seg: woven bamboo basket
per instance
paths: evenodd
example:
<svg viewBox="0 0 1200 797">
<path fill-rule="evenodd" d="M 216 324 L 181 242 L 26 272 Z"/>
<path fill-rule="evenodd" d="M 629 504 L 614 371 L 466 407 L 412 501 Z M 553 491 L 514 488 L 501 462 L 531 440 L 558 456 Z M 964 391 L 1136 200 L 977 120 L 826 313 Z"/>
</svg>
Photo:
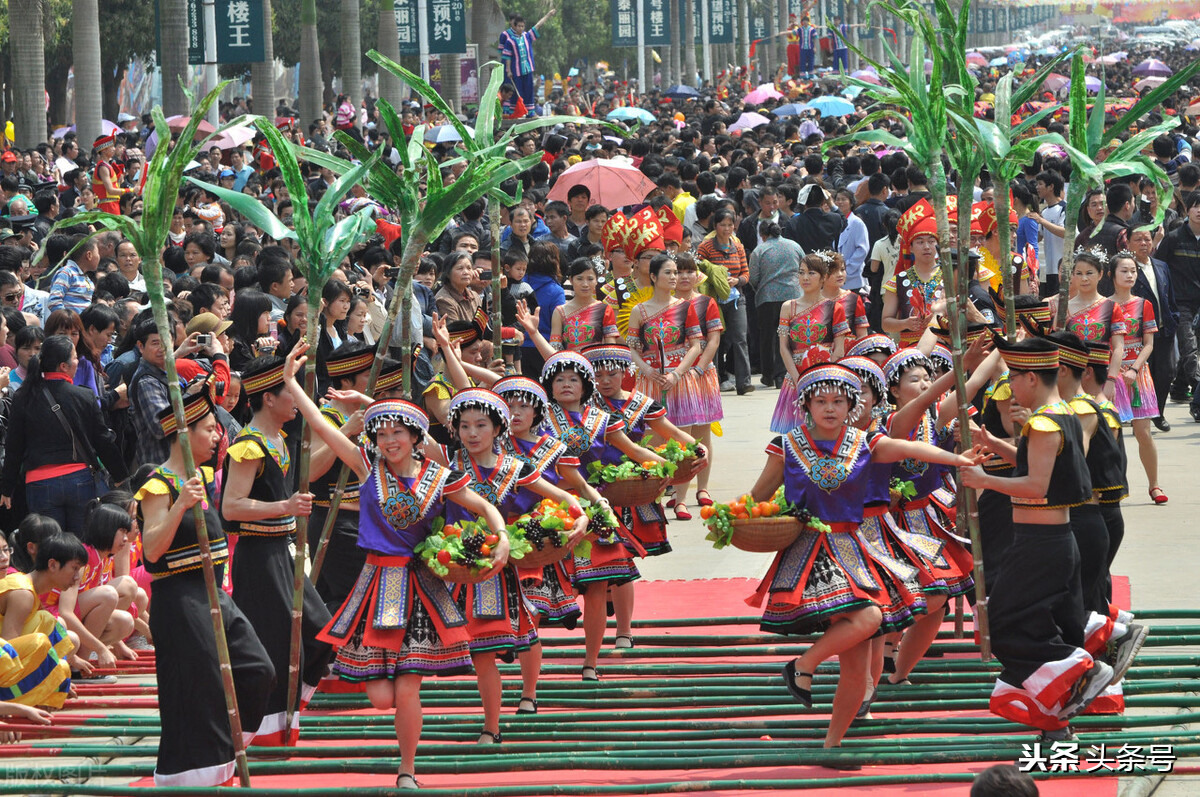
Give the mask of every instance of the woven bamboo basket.
<svg viewBox="0 0 1200 797">
<path fill-rule="evenodd" d="M 553 545 L 550 541 L 546 541 L 544 548 L 540 550 L 535 547 L 520 559 L 512 560 L 517 566 L 523 569 L 539 569 L 560 561 L 571 553 L 572 548 L 566 545 L 559 547 Z"/>
<path fill-rule="evenodd" d="M 731 544 L 738 549 L 750 552 L 776 552 L 784 550 L 796 540 L 803 528 L 799 519 L 792 517 L 772 517 L 737 520 L 732 521 L 733 530 Z"/>
<path fill-rule="evenodd" d="M 680 485 L 688 483 L 695 476 L 692 472 L 698 457 L 693 455 L 686 456 L 676 464 L 676 474 L 668 483 L 672 485 Z"/>
<path fill-rule="evenodd" d="M 628 479 L 619 479 L 615 481 L 603 483 L 597 488 L 601 495 L 605 497 L 612 506 L 621 507 L 646 505 L 654 502 L 662 492 L 666 483 L 664 478 L 646 478 L 636 477 Z"/>
</svg>

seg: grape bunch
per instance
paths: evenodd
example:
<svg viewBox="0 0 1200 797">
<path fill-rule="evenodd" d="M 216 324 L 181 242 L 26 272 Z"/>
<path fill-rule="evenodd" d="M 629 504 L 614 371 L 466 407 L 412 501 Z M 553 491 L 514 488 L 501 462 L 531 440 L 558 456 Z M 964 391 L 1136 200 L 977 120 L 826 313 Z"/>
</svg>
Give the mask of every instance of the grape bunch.
<svg viewBox="0 0 1200 797">
<path fill-rule="evenodd" d="M 483 557 L 483 549 L 485 545 L 485 538 L 483 534 L 475 533 L 468 533 L 464 530 L 462 538 L 463 558 L 468 562 L 475 562 Z"/>
<path fill-rule="evenodd" d="M 538 520 L 531 518 L 529 520 L 515 524 L 524 534 L 527 541 L 539 551 L 543 551 L 548 543 L 557 549 L 563 546 L 565 534 L 561 531 L 556 529 L 543 528 Z"/>
</svg>

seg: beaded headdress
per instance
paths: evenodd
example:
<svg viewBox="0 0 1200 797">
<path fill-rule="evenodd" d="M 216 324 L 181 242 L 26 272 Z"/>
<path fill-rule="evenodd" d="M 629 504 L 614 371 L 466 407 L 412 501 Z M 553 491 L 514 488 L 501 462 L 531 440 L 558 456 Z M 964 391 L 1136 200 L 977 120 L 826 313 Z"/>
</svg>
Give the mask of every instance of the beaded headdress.
<svg viewBox="0 0 1200 797">
<path fill-rule="evenodd" d="M 880 399 L 886 399 L 887 395 L 886 379 L 882 369 L 872 360 L 862 355 L 842 358 L 838 363 L 854 372 L 860 379 L 863 385 L 870 385 Z"/>
<path fill-rule="evenodd" d="M 494 414 L 499 423 L 497 437 L 507 435 L 511 420 L 511 415 L 507 404 L 501 396 L 488 389 L 475 387 L 462 390 L 456 393 L 450 401 L 447 411 L 447 424 L 451 429 L 455 429 L 459 418 L 463 412 L 469 409 L 474 409 L 482 411 L 488 414 Z"/>
<path fill-rule="evenodd" d="M 536 381 L 528 377 L 520 375 L 511 375 L 498 380 L 492 387 L 493 391 L 507 402 L 517 398 L 532 405 L 544 416 L 548 406 L 549 399 L 543 387 Z"/>
<path fill-rule="evenodd" d="M 796 385 L 797 403 L 801 405 L 815 395 L 843 394 L 849 398 L 851 409 L 856 407 L 863 383 L 854 371 L 842 365 L 834 363 L 820 363 L 809 368 L 801 373 Z"/>
<path fill-rule="evenodd" d="M 932 375 L 933 365 L 929 358 L 922 352 L 915 348 L 905 348 L 892 355 L 885 363 L 882 369 L 888 384 L 893 385 L 898 383 L 903 373 L 912 367 L 918 366 L 923 367 Z"/>
<path fill-rule="evenodd" d="M 572 370 L 579 374 L 583 381 L 584 385 L 582 401 L 588 401 L 595 388 L 595 375 L 593 367 L 583 355 L 573 351 L 561 351 L 546 359 L 540 377 L 541 383 L 548 395 L 552 395 L 552 383 L 555 376 L 563 370 Z"/>
<path fill-rule="evenodd" d="M 417 445 L 428 439 L 429 421 L 427 416 L 416 404 L 400 399 L 384 399 L 373 402 L 364 412 L 364 429 L 372 438 L 383 426 L 404 425 L 417 435 Z"/>
<path fill-rule="evenodd" d="M 601 343 L 584 347 L 581 351 L 593 368 L 614 368 L 624 370 L 630 370 L 634 365 L 629 346 L 618 344 L 609 344 Z"/>
<path fill-rule="evenodd" d="M 872 353 L 885 352 L 890 356 L 898 350 L 897 344 L 886 334 L 874 333 L 860 339 L 847 350 L 846 356 L 851 357 L 867 356 Z"/>
</svg>

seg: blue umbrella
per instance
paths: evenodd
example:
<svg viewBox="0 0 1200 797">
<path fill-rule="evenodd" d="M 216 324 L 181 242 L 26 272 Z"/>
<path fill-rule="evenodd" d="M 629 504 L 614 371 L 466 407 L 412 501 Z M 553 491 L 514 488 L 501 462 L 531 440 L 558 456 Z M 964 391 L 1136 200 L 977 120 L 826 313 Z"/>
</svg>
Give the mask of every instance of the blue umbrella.
<svg viewBox="0 0 1200 797">
<path fill-rule="evenodd" d="M 690 86 L 680 84 L 671 87 L 666 91 L 666 96 L 673 99 L 691 99 L 698 98 L 702 95 L 696 89 Z"/>
<path fill-rule="evenodd" d="M 809 110 L 809 106 L 804 103 L 792 103 L 780 106 L 771 112 L 777 117 L 788 116 L 793 116 L 798 115 L 805 111 Z"/>
<path fill-rule="evenodd" d="M 649 111 L 641 108 L 631 107 L 622 107 L 613 110 L 605 117 L 610 121 L 637 121 L 643 124 L 649 124 L 655 120 L 655 116 Z"/>
<path fill-rule="evenodd" d="M 994 66 L 1000 66 L 1007 65 L 1009 61 L 1008 56 L 1002 56 L 991 59 L 989 62 L 989 65 Z"/>
<path fill-rule="evenodd" d="M 854 105 L 850 102 L 842 98 L 825 95 L 817 98 L 808 103 L 809 107 L 819 110 L 822 117 L 837 116 L 843 116 L 851 114 L 855 111 Z"/>
</svg>

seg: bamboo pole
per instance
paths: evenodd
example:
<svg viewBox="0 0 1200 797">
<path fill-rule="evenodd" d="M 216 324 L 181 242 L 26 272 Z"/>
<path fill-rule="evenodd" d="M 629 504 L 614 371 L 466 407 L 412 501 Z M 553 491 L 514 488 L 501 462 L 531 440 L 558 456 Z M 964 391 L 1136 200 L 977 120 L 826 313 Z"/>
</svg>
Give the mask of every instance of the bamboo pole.
<svg viewBox="0 0 1200 797">
<path fill-rule="evenodd" d="M 502 268 L 500 210 L 500 203 L 496 195 L 492 194 L 488 196 L 488 207 L 492 248 L 493 275 L 492 280 L 492 304 L 490 321 L 492 328 L 492 337 L 494 349 L 494 356 L 503 359 L 501 305 L 501 280 Z"/>
<path fill-rule="evenodd" d="M 949 317 L 953 368 L 955 375 L 955 388 L 958 395 L 958 417 L 962 449 L 970 450 L 971 440 L 968 410 L 970 399 L 966 391 L 966 376 L 963 360 L 967 324 L 965 308 L 968 301 L 968 283 L 963 262 L 954 263 L 950 255 L 951 241 L 946 203 L 946 174 L 942 161 L 942 147 L 935 146 L 930 158 L 932 167 L 929 183 L 929 187 L 937 223 L 939 254 L 942 264 L 943 283 Z M 987 660 L 991 654 L 987 620 L 986 591 L 983 576 L 982 547 L 977 518 L 968 512 L 966 525 L 972 548 L 976 600 L 975 621 L 981 640 L 979 651 L 982 659 Z M 973 500 L 973 489 L 965 491 L 969 505 Z M 960 215 L 968 211 L 960 207 L 958 211 Z"/>
<path fill-rule="evenodd" d="M 298 706 L 302 643 L 302 629 L 308 516 L 298 516 L 296 520 L 295 552 L 293 559 L 293 588 L 291 618 L 291 635 L 289 653 L 287 702 L 285 712 L 285 739 L 290 739 L 293 718 Z M 311 353 L 307 360 L 305 368 L 305 391 L 310 397 L 316 393 L 316 348 L 319 337 L 321 291 L 319 286 L 310 284 L 308 292 L 306 341 Z M 305 493 L 309 491 L 312 436 L 312 426 L 305 420 L 302 427 L 301 447 L 298 465 L 299 473 L 298 492 Z"/>
<path fill-rule="evenodd" d="M 1059 268 L 1059 286 L 1057 312 L 1054 324 L 1055 328 L 1064 328 L 1067 320 L 1071 277 L 1074 262 L 1075 246 L 1078 230 L 1077 225 L 1079 213 L 1089 188 L 1080 172 L 1076 170 L 1067 191 L 1064 224 L 1063 256 Z"/>
</svg>

